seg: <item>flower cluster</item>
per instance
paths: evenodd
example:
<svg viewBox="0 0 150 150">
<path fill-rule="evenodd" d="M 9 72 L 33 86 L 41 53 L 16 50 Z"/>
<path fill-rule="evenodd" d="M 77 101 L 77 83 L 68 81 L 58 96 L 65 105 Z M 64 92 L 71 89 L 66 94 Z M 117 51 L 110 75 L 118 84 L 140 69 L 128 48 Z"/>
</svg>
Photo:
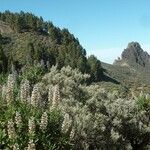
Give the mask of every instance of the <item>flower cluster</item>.
<svg viewBox="0 0 150 150">
<path fill-rule="evenodd" d="M 20 93 L 20 97 L 22 102 L 27 102 L 29 97 L 30 91 L 30 85 L 28 80 L 25 80 L 21 85 Z"/>
<path fill-rule="evenodd" d="M 63 133 L 67 133 L 69 130 L 72 124 L 72 120 L 70 118 L 69 114 L 66 113 L 64 117 L 63 124 L 62 122 L 62 127 L 61 128 Z"/>
<path fill-rule="evenodd" d="M 31 97 L 31 105 L 35 107 L 38 107 L 39 103 L 40 105 L 41 97 L 38 83 L 37 85 L 34 86 Z"/>
<path fill-rule="evenodd" d="M 29 119 L 28 124 L 28 130 L 29 134 L 32 134 L 32 136 L 35 132 L 35 118 L 33 116 Z"/>
<path fill-rule="evenodd" d="M 48 96 L 48 104 L 51 105 L 53 97 L 53 87 L 49 87 Z"/>
<path fill-rule="evenodd" d="M 9 139 L 15 139 L 16 138 L 16 134 L 14 126 L 14 123 L 12 119 L 8 121 L 7 126 L 7 130 Z"/>
<path fill-rule="evenodd" d="M 70 139 L 73 140 L 75 136 L 75 128 L 72 128 L 71 132 L 70 133 Z"/>
<path fill-rule="evenodd" d="M 6 93 L 7 88 L 6 85 L 3 85 L 1 89 L 2 98 L 5 99 Z"/>
<path fill-rule="evenodd" d="M 36 148 L 35 144 L 33 140 L 29 140 L 28 146 L 27 150 L 36 150 Z"/>
<path fill-rule="evenodd" d="M 60 101 L 60 93 L 59 86 L 57 84 L 54 88 L 53 96 L 52 103 L 52 108 L 56 108 L 58 105 Z"/>
<path fill-rule="evenodd" d="M 21 128 L 20 127 L 22 123 L 22 118 L 20 112 L 17 111 L 15 115 L 15 121 L 17 128 Z"/>
<path fill-rule="evenodd" d="M 120 137 L 119 133 L 115 131 L 112 129 L 111 130 L 111 136 L 114 141 L 114 142 L 118 142 L 117 141 Z"/>
<path fill-rule="evenodd" d="M 45 130 L 47 126 L 48 122 L 48 117 L 47 112 L 44 112 L 41 117 L 40 124 L 40 128 L 41 130 Z"/>
<path fill-rule="evenodd" d="M 11 73 L 8 77 L 8 79 L 6 91 L 6 97 L 7 105 L 10 105 L 13 100 L 13 93 L 15 81 L 14 77 Z"/>
<path fill-rule="evenodd" d="M 19 146 L 16 142 L 13 146 L 13 150 L 20 150 L 19 147 Z"/>
</svg>

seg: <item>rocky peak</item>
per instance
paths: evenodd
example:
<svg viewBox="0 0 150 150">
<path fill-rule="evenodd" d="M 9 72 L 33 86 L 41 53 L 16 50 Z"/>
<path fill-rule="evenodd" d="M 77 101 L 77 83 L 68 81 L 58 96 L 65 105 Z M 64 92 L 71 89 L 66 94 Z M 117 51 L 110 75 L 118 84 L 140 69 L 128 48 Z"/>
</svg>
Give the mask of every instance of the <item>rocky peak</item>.
<svg viewBox="0 0 150 150">
<path fill-rule="evenodd" d="M 138 48 L 136 49 L 141 49 L 141 47 L 139 43 L 137 42 L 130 42 L 127 47 L 129 49 L 133 48 L 135 49 Z"/>
<path fill-rule="evenodd" d="M 117 65 L 128 64 L 129 66 L 136 67 L 140 67 L 149 68 L 150 70 L 150 55 L 142 49 L 139 43 L 137 42 L 133 42 L 129 43 L 126 49 L 123 50 L 125 51 L 123 51 L 120 59 L 115 60 L 114 64 Z"/>
</svg>

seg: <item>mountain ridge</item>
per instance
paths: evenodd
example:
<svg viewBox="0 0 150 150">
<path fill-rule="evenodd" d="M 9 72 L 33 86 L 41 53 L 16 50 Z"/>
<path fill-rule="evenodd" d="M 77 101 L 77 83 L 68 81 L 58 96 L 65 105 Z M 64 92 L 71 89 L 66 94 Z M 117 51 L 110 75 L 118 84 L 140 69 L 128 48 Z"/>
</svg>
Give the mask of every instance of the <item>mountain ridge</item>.
<svg viewBox="0 0 150 150">
<path fill-rule="evenodd" d="M 148 54 L 149 53 L 143 50 L 138 42 L 132 42 L 130 43 L 129 43 L 126 49 L 125 48 L 121 55 L 121 58 L 117 59 L 118 60 L 115 60 L 113 64 L 116 65 L 126 66 L 135 68 L 136 69 L 146 69 L 150 70 L 150 55 Z"/>
</svg>

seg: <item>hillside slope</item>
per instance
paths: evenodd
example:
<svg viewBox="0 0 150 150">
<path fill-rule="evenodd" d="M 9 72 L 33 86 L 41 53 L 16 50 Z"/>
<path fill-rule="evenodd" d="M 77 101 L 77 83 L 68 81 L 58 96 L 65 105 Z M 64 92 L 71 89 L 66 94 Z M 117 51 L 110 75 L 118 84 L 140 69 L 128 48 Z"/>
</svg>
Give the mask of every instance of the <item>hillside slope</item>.
<svg viewBox="0 0 150 150">
<path fill-rule="evenodd" d="M 77 38 L 66 29 L 61 29 L 55 26 L 50 22 L 44 22 L 42 18 L 38 18 L 32 14 L 23 12 L 19 13 L 10 13 L 8 10 L 4 13 L 0 13 L 0 55 L 2 55 L 0 62 L 1 69 L 0 70 L 1 73 L 5 73 L 12 72 L 12 70 L 16 70 L 18 74 L 23 74 L 23 71 L 29 72 L 32 70 L 29 76 L 40 72 L 43 76 L 49 69 L 52 65 L 56 65 L 60 69 L 64 66 L 70 66 L 75 69 L 76 67 L 83 73 L 87 73 L 91 75 L 90 81 L 94 82 L 105 81 L 100 83 L 106 87 L 110 83 L 111 86 L 119 86 L 116 84 L 120 84 L 123 88 L 125 87 L 129 88 L 135 86 L 139 88 L 146 86 L 146 89 L 150 84 L 150 55 L 146 52 L 144 52 L 140 45 L 136 42 L 129 43 L 128 47 L 124 50 L 122 54 L 121 59 L 115 60 L 114 64 L 110 65 L 105 63 L 101 63 L 95 56 L 86 57 L 86 53 L 85 49 L 81 46 Z M 42 66 L 42 70 L 36 70 L 35 66 Z M 35 75 L 34 79 L 38 78 Z"/>
<path fill-rule="evenodd" d="M 11 72 L 12 66 L 19 74 L 26 67 L 31 67 L 34 65 L 36 66 L 40 64 L 44 67 L 46 71 L 52 66 L 56 64 L 59 69 L 65 66 L 70 66 L 74 69 L 77 68 L 83 73 L 87 73 L 91 75 L 91 81 L 98 81 L 102 80 L 103 73 L 100 61 L 94 56 L 87 58 L 85 49 L 82 47 L 77 38 L 66 29 L 61 29 L 55 26 L 50 22 L 45 22 L 41 17 L 39 18 L 29 13 L 19 12 L 21 13 L 12 13 L 8 11 L 4 13 L 0 13 L 0 32 L 1 30 L 0 39 L 0 44 L 2 56 L 3 54 L 6 59 L 2 60 L 1 68 L 6 68 L 1 70 L 0 69 L 0 73 L 4 71 L 5 72 Z"/>
</svg>

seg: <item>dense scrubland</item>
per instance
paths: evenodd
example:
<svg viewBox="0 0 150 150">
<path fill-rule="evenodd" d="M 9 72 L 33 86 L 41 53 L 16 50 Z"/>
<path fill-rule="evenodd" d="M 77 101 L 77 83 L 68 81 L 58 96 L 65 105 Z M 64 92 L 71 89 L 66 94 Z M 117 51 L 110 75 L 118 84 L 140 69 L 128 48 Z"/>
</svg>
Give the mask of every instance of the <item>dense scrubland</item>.
<svg viewBox="0 0 150 150">
<path fill-rule="evenodd" d="M 121 98 L 116 92 L 108 92 L 97 84 L 87 85 L 86 81 L 89 75 L 83 74 L 76 69 L 74 70 L 69 67 L 65 67 L 60 70 L 56 67 L 52 67 L 49 73 L 44 76 L 41 81 L 33 86 L 25 78 L 20 81 L 20 77 L 10 74 L 7 83 L 3 85 L 1 92 L 0 127 L 0 142 L 1 149 L 26 149 L 24 148 L 31 149 L 111 149 L 149 149 L 148 145 L 150 141 L 150 96 L 142 93 L 137 97 L 132 97 Z"/>
<path fill-rule="evenodd" d="M 103 67 L 98 59 L 94 55 L 87 57 L 86 52 L 82 47 L 77 39 L 66 29 L 60 29 L 56 27 L 50 22 L 46 22 L 30 13 L 12 13 L 8 11 L 4 13 L 0 13 L 0 68 L 0 149 L 27 150 L 92 150 L 150 150 L 150 98 L 147 81 L 149 78 L 145 78 L 146 82 L 142 80 L 138 78 L 141 82 L 132 83 L 126 80 L 126 76 L 132 75 L 136 75 L 136 72 L 132 73 L 130 68 L 124 68 L 120 66 L 112 66 L 110 70 L 110 65 L 102 63 L 106 68 Z M 144 82 L 147 92 L 144 88 L 136 89 Z M 116 75 L 112 73 L 117 72 Z"/>
</svg>

